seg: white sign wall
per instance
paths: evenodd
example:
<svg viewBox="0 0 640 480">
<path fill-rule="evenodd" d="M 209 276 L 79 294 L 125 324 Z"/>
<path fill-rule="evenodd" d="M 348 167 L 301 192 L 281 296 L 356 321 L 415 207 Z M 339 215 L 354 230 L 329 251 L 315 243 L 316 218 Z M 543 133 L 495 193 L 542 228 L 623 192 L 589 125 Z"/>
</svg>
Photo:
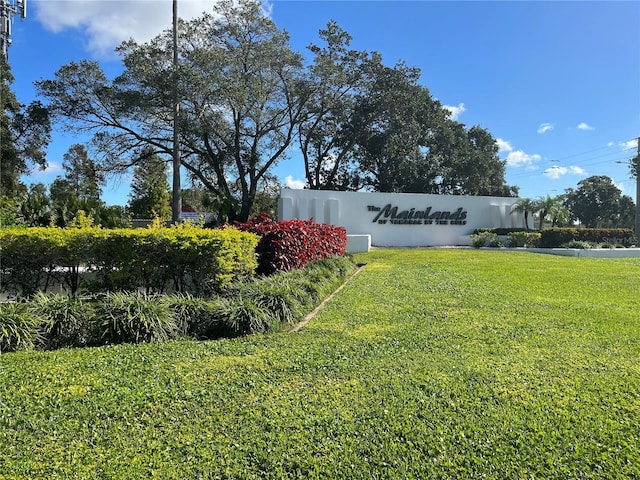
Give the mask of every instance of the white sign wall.
<svg viewBox="0 0 640 480">
<path fill-rule="evenodd" d="M 371 235 L 371 244 L 375 246 L 425 246 L 470 245 L 469 235 L 477 228 L 488 227 L 519 227 L 523 225 L 522 215 L 511 210 L 518 198 L 502 197 L 413 194 L 347 192 L 283 189 L 278 202 L 278 220 L 303 219 L 345 227 L 349 235 Z"/>
</svg>

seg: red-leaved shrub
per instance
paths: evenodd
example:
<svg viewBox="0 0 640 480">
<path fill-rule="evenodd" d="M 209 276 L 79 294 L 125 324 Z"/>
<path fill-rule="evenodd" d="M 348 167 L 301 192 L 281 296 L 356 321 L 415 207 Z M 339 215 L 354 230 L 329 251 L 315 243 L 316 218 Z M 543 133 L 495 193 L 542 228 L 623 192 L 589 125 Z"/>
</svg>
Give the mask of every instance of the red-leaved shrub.
<svg viewBox="0 0 640 480">
<path fill-rule="evenodd" d="M 279 271 L 286 271 L 303 268 L 309 263 L 332 256 L 341 256 L 345 254 L 347 239 L 346 230 L 342 227 L 316 223 L 311 220 L 290 220 L 277 222 L 271 219 L 265 213 L 244 223 L 237 222 L 235 226 L 241 230 L 257 234 L 261 237 L 256 250 L 259 257 L 257 273 L 267 275 Z"/>
</svg>

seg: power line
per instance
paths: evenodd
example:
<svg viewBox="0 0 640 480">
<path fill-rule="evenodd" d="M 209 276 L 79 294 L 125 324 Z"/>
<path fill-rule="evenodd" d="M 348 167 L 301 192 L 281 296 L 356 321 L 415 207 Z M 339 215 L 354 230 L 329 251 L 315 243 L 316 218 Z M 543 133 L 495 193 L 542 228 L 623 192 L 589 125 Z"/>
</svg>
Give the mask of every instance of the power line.
<svg viewBox="0 0 640 480">
<path fill-rule="evenodd" d="M 631 149 L 626 153 L 618 151 L 607 152 L 599 155 L 591 155 L 591 154 L 629 143 L 636 139 L 630 139 L 614 145 L 609 145 L 566 156 L 551 160 L 546 160 L 546 162 L 559 163 L 563 163 L 567 160 L 578 157 L 591 156 L 570 163 L 574 166 L 583 167 L 591 167 L 604 164 L 625 162 L 634 154 Z M 551 166 L 543 170 L 539 169 L 539 164 L 531 162 L 531 165 L 536 167 L 533 171 L 531 169 L 516 173 L 511 173 L 509 176 L 511 180 L 530 179 L 535 179 L 548 170 L 555 167 Z M 603 158 L 605 160 L 596 161 Z M 510 168 L 519 168 L 513 166 Z"/>
<path fill-rule="evenodd" d="M 608 145 L 594 149 L 583 152 L 572 154 L 567 156 L 552 160 L 550 161 L 563 161 L 570 158 L 586 155 L 595 152 L 603 150 L 612 148 L 618 146 L 618 147 L 625 144 L 630 144 L 631 142 L 635 142 L 635 137 L 625 140 L 614 145 Z M 633 146 L 628 149 L 631 150 L 635 147 Z"/>
</svg>

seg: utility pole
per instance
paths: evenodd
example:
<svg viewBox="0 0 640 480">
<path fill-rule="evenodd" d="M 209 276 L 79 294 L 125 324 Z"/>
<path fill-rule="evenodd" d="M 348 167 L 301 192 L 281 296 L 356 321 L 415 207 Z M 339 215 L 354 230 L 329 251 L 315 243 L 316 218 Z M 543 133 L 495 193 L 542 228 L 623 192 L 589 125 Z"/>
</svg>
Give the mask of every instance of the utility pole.
<svg viewBox="0 0 640 480">
<path fill-rule="evenodd" d="M 4 55 L 4 59 L 8 59 L 8 48 L 11 44 L 11 26 L 14 14 L 15 15 L 19 13 L 22 21 L 26 18 L 27 8 L 27 0 L 0 0 L 0 52 Z"/>
<path fill-rule="evenodd" d="M 178 15 L 177 0 L 173 0 L 173 79 L 172 83 L 173 93 L 172 97 L 173 105 L 173 174 L 172 197 L 172 221 L 174 224 L 180 221 L 182 206 L 181 183 L 180 173 L 181 163 L 179 145 L 179 107 L 178 84 L 178 37 L 177 33 Z"/>
</svg>

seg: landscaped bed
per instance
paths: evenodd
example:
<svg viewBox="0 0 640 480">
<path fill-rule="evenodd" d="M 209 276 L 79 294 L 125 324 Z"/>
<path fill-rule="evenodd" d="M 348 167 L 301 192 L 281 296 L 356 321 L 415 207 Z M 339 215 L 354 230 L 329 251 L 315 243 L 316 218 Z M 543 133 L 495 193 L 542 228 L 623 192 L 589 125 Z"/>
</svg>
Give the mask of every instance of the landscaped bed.
<svg viewBox="0 0 640 480">
<path fill-rule="evenodd" d="M 640 470 L 640 259 L 569 258 L 513 252 L 463 249 L 379 249 L 356 257 L 367 266 L 299 332 L 258 335 L 221 341 L 177 341 L 154 344 L 8 353 L 0 356 L 0 478 L 231 478 L 235 479 L 296 478 L 500 478 L 636 478 Z"/>
</svg>

